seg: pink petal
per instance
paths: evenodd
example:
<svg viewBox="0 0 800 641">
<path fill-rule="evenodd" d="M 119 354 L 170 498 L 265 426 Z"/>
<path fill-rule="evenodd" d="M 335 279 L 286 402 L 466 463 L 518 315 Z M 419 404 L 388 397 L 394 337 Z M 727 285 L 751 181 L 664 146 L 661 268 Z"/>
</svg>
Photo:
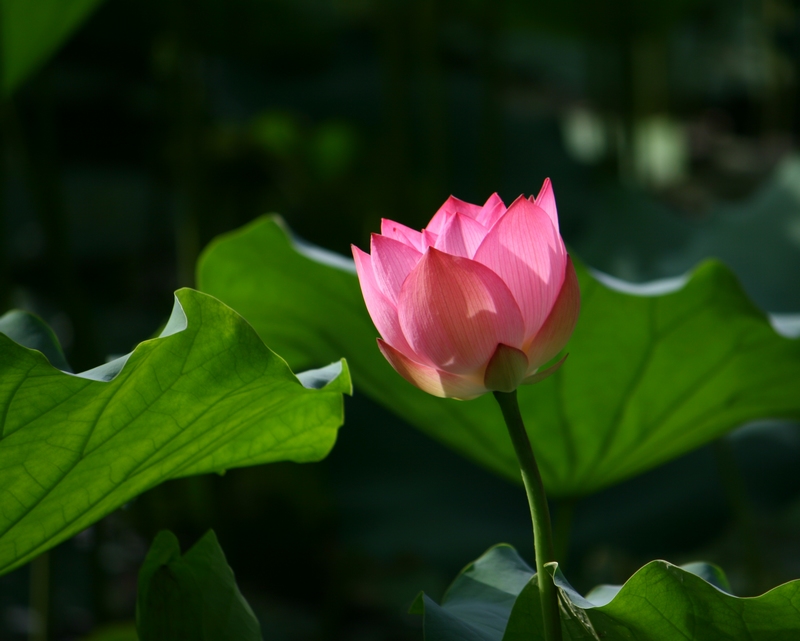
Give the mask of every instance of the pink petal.
<svg viewBox="0 0 800 641">
<path fill-rule="evenodd" d="M 477 219 L 487 230 L 492 228 L 495 223 L 499 220 L 506 211 L 506 208 L 502 200 L 496 192 L 486 201 Z"/>
<path fill-rule="evenodd" d="M 495 225 L 475 253 L 474 260 L 485 265 L 502 278 L 512 293 L 521 310 L 525 323 L 525 336 L 529 337 L 535 334 L 546 320 L 562 286 L 567 255 L 563 242 L 546 212 L 521 196 L 509 208 L 507 212 Z"/>
<path fill-rule="evenodd" d="M 465 400 L 477 397 L 486 392 L 486 388 L 478 378 L 445 372 L 416 362 L 380 339 L 378 339 L 378 346 L 385 357 L 396 371 L 409 382 L 424 391 L 435 396 L 455 398 Z"/>
<path fill-rule="evenodd" d="M 556 356 L 566 344 L 573 332 L 580 311 L 580 293 L 578 281 L 571 259 L 568 255 L 563 284 L 551 312 L 527 349 L 529 364 L 528 375 L 532 374 L 535 370 Z"/>
<path fill-rule="evenodd" d="M 542 186 L 538 195 L 535 200 L 535 204 L 542 208 L 549 216 L 556 230 L 559 231 L 559 225 L 555 198 L 551 182 L 549 178 L 546 178 Z"/>
<path fill-rule="evenodd" d="M 386 219 L 381 219 L 381 235 L 397 240 L 421 252 L 424 251 L 423 241 L 421 233 L 397 222 Z"/>
<path fill-rule="evenodd" d="M 508 288 L 499 277 L 486 267 L 472 260 L 443 253 L 430 247 L 402 285 L 398 305 L 398 314 L 404 335 L 415 352 L 428 358 L 432 364 L 451 373 L 461 374 L 482 371 L 500 342 L 520 349 L 524 337 L 522 315 Z"/>
<path fill-rule="evenodd" d="M 426 229 L 436 234 L 440 234 L 450 217 L 458 213 L 465 215 L 471 218 L 475 219 L 481 211 L 481 207 L 461 200 L 451 195 L 439 209 L 426 227 Z"/>
<path fill-rule="evenodd" d="M 393 304 L 397 304 L 400 288 L 408 274 L 422 257 L 422 253 L 399 241 L 376 234 L 372 234 L 371 239 L 371 253 L 374 276 L 377 284 L 380 289 L 390 300 Z"/>
<path fill-rule="evenodd" d="M 453 214 L 453 212 L 445 211 L 443 206 L 433 217 L 426 227 L 423 229 L 423 233 L 427 231 L 438 235 L 445 226 L 449 219 Z"/>
<path fill-rule="evenodd" d="M 432 232 L 427 229 L 422 229 L 423 248 L 423 252 L 429 247 L 434 247 L 437 241 L 438 235 Z"/>
<path fill-rule="evenodd" d="M 370 255 L 364 252 L 355 246 L 351 246 L 359 281 L 366 306 L 372 320 L 382 338 L 397 349 L 410 354 L 414 354 L 404 336 L 400 327 L 396 306 L 381 292 L 374 277 L 373 267 Z"/>
<path fill-rule="evenodd" d="M 453 255 L 471 258 L 486 235 L 488 231 L 485 227 L 473 219 L 461 214 L 454 214 L 449 221 L 436 241 L 435 248 Z"/>
</svg>

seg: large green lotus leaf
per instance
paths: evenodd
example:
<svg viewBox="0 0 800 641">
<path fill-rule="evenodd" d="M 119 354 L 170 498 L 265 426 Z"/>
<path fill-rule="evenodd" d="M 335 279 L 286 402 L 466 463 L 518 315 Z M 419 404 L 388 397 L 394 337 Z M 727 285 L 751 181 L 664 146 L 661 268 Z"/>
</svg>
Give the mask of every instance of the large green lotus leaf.
<svg viewBox="0 0 800 641">
<path fill-rule="evenodd" d="M 283 359 L 267 348 L 249 324 L 226 305 L 206 294 L 186 289 L 177 292 L 172 316 L 160 337 L 140 343 L 131 354 L 76 376 L 55 368 L 42 353 L 22 346 L 0 333 L 0 573 L 7 572 L 86 527 L 144 491 L 167 479 L 275 461 L 314 461 L 323 458 L 332 447 L 343 418 L 343 395 L 351 390 L 345 361 L 294 376 Z M 35 334 L 36 322 L 21 322 L 18 313 L 0 320 L 0 326 L 14 336 Z"/>
<path fill-rule="evenodd" d="M 182 556 L 177 538 L 169 530 L 157 534 L 139 574 L 137 609 L 137 626 L 139 641 L 160 641 L 170 639 L 185 641 L 261 641 L 260 625 L 249 605 L 241 594 L 214 533 L 210 531 Z"/>
<path fill-rule="evenodd" d="M 726 576 L 717 568 L 704 562 L 678 567 L 664 561 L 653 561 L 639 570 L 622 586 L 601 586 L 583 597 L 572 588 L 554 563 L 548 567 L 559 590 L 563 641 L 703 641 L 715 639 L 734 641 L 789 641 L 800 638 L 800 580 L 787 583 L 755 598 L 739 598 L 729 594 Z M 541 638 L 541 613 L 537 583 L 531 570 L 511 547 L 501 545 L 493 548 L 460 574 L 439 605 L 422 594 L 411 610 L 424 616 L 425 641 L 446 641 L 466 639 L 473 641 L 527 641 Z"/>
<path fill-rule="evenodd" d="M 800 419 L 800 341 L 777 334 L 767 317 L 749 302 L 729 269 L 717 262 L 706 262 L 683 280 L 636 287 L 596 274 L 577 264 L 582 294 L 582 313 L 568 349 L 569 357 L 557 374 L 536 385 L 519 388 L 521 407 L 548 492 L 553 496 L 581 496 L 642 472 L 701 445 L 749 421 L 760 418 Z M 519 479 L 518 466 L 498 408 L 490 394 L 468 402 L 431 397 L 404 381 L 381 356 L 374 341 L 377 334 L 364 306 L 352 261 L 290 238 L 279 219 L 265 217 L 210 244 L 198 265 L 198 286 L 234 307 L 250 321 L 265 341 L 284 355 L 293 367 L 307 367 L 331 360 L 336 354 L 347 357 L 357 387 L 430 435 L 488 467 L 511 478 Z"/>
<path fill-rule="evenodd" d="M 102 0 L 3 0 L 0 4 L 0 13 L 2 44 L 2 90 L 5 95 L 11 94 L 27 76 L 36 70 L 96 8 Z"/>
</svg>

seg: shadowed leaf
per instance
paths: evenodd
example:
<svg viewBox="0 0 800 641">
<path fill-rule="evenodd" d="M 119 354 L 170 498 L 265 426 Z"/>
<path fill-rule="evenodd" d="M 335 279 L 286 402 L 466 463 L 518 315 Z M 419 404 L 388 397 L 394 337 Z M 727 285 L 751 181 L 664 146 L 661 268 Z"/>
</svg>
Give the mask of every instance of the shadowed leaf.
<svg viewBox="0 0 800 641">
<path fill-rule="evenodd" d="M 657 641 L 726 639 L 732 641 L 788 641 L 800 637 L 800 580 L 787 583 L 755 598 L 738 598 L 720 588 L 727 586 L 727 580 L 719 568 L 705 563 L 694 563 L 681 567 L 662 561 L 652 561 L 639 570 L 622 586 L 601 586 L 583 597 L 571 587 L 555 564 L 547 565 L 558 588 L 564 641 Z M 479 641 L 524 641 L 541 638 L 542 624 L 538 587 L 532 571 L 509 546 L 501 545 L 491 549 L 459 575 L 439 605 L 423 594 L 419 597 L 414 612 L 424 616 L 425 641 L 449 641 L 459 639 Z"/>
<path fill-rule="evenodd" d="M 168 530 L 157 535 L 140 571 L 137 605 L 137 630 L 140 641 L 159 641 L 169 639 L 185 641 L 261 641 L 260 626 L 249 605 L 239 591 L 233 573 L 226 560 L 213 531 L 208 532 L 182 556 L 176 537 Z"/>
</svg>

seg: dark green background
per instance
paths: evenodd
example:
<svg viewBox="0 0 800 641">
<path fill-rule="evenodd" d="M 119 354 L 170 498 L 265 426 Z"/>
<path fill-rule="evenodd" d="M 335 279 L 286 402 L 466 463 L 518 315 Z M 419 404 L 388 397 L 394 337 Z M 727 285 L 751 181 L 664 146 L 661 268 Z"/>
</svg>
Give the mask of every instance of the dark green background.
<svg viewBox="0 0 800 641">
<path fill-rule="evenodd" d="M 761 308 L 783 313 L 800 311 L 800 161 L 795 152 L 800 132 L 800 6 L 792 0 L 498 2 L 441 0 L 108 0 L 3 104 L 0 124 L 2 211 L 0 279 L 2 306 L 34 310 L 54 327 L 75 370 L 86 369 L 156 333 L 169 314 L 175 288 L 193 285 L 195 259 L 208 240 L 268 212 L 279 212 L 302 238 L 346 254 L 351 242 L 365 248 L 383 216 L 420 228 L 449 194 L 478 203 L 497 190 L 507 203 L 521 193 L 536 193 L 546 175 L 554 182 L 565 241 L 584 262 L 623 278 L 638 281 L 681 273 L 708 255 L 730 263 Z M 133 620 L 136 572 L 156 531 L 172 527 L 185 549 L 212 526 L 265 633 L 271 639 L 418 639 L 420 621 L 404 614 L 419 588 L 436 598 L 462 565 L 503 539 L 531 558 L 524 493 L 428 440 L 355 391 L 336 448 L 324 464 L 302 466 L 282 464 L 176 481 L 154 490 L 49 554 L 49 639 L 78 639 L 107 623 Z M 749 430 L 577 504 L 565 572 L 579 590 L 603 581 L 620 582 L 651 557 L 680 562 L 702 558 L 724 566 L 739 594 L 753 594 L 800 575 L 798 508 L 800 440 L 796 425 Z M 27 639 L 29 567 L 0 578 L 0 639 Z M 646 143 L 655 123 L 684 150 L 681 170 L 671 179 L 649 179 L 641 160 L 659 152 Z M 588 155 L 576 154 L 574 138 L 586 145 L 592 131 L 604 133 L 607 144 Z"/>
</svg>

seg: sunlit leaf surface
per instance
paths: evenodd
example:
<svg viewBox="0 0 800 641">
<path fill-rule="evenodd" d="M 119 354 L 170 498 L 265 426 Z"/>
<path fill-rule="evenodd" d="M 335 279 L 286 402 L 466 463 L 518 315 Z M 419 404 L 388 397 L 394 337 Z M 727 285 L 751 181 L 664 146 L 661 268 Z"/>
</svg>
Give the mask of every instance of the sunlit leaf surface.
<svg viewBox="0 0 800 641">
<path fill-rule="evenodd" d="M 558 373 L 538 385 L 520 388 L 520 402 L 547 489 L 552 496 L 581 496 L 635 475 L 697 447 L 749 421 L 760 418 L 800 419 L 800 341 L 778 334 L 766 316 L 751 304 L 728 269 L 717 262 L 702 263 L 688 278 L 638 288 L 594 274 L 577 264 L 582 293 L 582 314 L 568 348 L 569 358 Z M 357 387 L 430 435 L 497 472 L 516 479 L 519 471 L 500 414 L 490 395 L 466 402 L 431 397 L 408 384 L 384 361 L 375 344 L 376 331 L 366 311 L 351 260 L 290 239 L 279 219 L 263 218 L 210 244 L 197 267 L 199 287 L 226 302 L 251 322 L 264 340 L 286 357 L 292 368 L 316 366 L 343 355 L 348 359 Z"/>
<path fill-rule="evenodd" d="M 322 459 L 332 447 L 343 418 L 342 394 L 350 391 L 349 373 L 343 360 L 321 370 L 294 375 L 283 360 L 269 349 L 238 314 L 212 297 L 192 290 L 179 290 L 171 319 L 159 338 L 142 342 L 130 355 L 76 376 L 54 368 L 42 353 L 26 348 L 0 333 L 0 573 L 8 571 L 86 527 L 144 491 L 167 479 L 281 460 L 310 461 Z M 30 323 L 0 323 L 11 334 Z"/>
</svg>

